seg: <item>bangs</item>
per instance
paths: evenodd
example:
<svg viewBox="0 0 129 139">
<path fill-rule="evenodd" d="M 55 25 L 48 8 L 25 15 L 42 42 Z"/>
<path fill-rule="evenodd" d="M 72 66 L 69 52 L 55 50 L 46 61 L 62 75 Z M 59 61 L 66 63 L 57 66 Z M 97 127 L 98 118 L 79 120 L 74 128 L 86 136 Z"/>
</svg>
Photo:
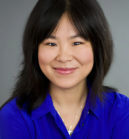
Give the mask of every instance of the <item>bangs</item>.
<svg viewBox="0 0 129 139">
<path fill-rule="evenodd" d="M 59 20 L 65 11 L 65 1 L 63 0 L 59 1 L 61 0 L 55 1 L 57 0 L 47 0 L 49 1 L 45 3 L 45 2 L 41 0 L 41 1 L 37 3 L 37 6 L 36 4 L 34 11 L 33 9 L 34 13 L 36 11 L 38 12 L 34 14 L 32 11 L 32 15 L 34 16 L 34 15 L 37 17 L 30 17 L 34 19 L 31 20 L 33 20 L 33 24 L 30 29 L 32 32 L 31 36 L 33 36 L 34 45 L 36 43 L 38 45 L 40 43 L 47 37 L 52 33 L 58 23 Z"/>
<path fill-rule="evenodd" d="M 69 11 L 69 15 L 71 20 L 75 27 L 78 31 L 81 36 L 92 43 L 95 41 L 93 40 L 103 41 L 101 40 L 104 33 L 103 32 L 107 27 L 105 26 L 104 28 L 103 24 L 107 25 L 106 24 L 106 21 L 104 17 L 103 12 L 101 8 L 97 2 L 98 1 L 90 0 L 83 0 L 80 2 L 79 0 L 75 0 L 74 2 L 71 0 L 71 3 Z"/>
<path fill-rule="evenodd" d="M 83 11 L 82 6 L 82 4 L 78 4 L 81 3 L 77 1 L 78 3 L 72 3 L 72 1 L 58 0 L 54 4 L 54 0 L 53 1 L 51 0 L 51 4 L 48 5 L 42 1 L 38 3 L 40 5 L 36 5 L 35 9 L 36 8 L 38 8 L 36 15 L 35 13 L 36 18 L 34 16 L 34 19 L 36 19 L 34 23 L 33 21 L 34 24 L 30 30 L 32 30 L 33 31 L 31 35 L 33 38 L 34 44 L 36 44 L 36 46 L 39 44 L 52 33 L 58 24 L 58 23 L 60 19 L 64 13 L 67 13 L 69 19 L 72 24 L 78 32 L 84 39 L 89 40 L 90 40 L 89 33 L 88 32 L 89 28 L 88 30 L 90 24 L 88 23 L 89 21 L 89 19 L 85 17 L 87 16 L 86 13 L 85 9 Z M 79 5 L 78 6 L 74 6 L 77 4 Z M 89 12 L 90 11 L 87 11 L 87 15 Z M 45 6 L 45 10 L 44 8 Z M 83 7 L 85 8 L 87 7 Z M 80 10 L 81 8 L 81 12 Z"/>
</svg>

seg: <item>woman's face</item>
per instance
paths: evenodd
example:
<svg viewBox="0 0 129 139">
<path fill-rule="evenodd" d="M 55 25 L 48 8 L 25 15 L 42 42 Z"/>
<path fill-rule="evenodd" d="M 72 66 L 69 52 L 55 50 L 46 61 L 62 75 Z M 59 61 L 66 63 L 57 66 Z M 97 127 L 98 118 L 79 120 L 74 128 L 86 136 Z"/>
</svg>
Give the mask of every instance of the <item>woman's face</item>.
<svg viewBox="0 0 129 139">
<path fill-rule="evenodd" d="M 80 36 L 79 35 L 77 31 L 68 19 L 67 14 L 64 14 L 60 20 L 57 27 L 56 28 L 51 35 L 40 44 L 39 43 L 38 56 L 38 60 L 40 68 L 43 73 L 50 81 L 52 85 L 65 89 L 66 88 L 71 88 L 76 86 L 84 82 L 88 75 L 91 71 L 92 70 L 94 61 L 93 60 L 93 53 L 91 43 Z"/>
</svg>

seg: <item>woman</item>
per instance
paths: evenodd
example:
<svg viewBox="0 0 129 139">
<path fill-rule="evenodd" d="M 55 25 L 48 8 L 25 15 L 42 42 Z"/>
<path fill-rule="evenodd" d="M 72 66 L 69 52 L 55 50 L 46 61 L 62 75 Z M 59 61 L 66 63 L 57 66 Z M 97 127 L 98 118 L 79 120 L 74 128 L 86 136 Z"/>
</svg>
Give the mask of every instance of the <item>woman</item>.
<svg viewBox="0 0 129 139">
<path fill-rule="evenodd" d="M 39 0 L 31 13 L 26 26 L 23 39 L 23 50 L 24 58 L 22 63 L 23 67 L 20 73 L 18 80 L 11 98 L 1 109 L 0 114 L 0 137 L 3 139 L 62 139 L 64 138 L 69 139 L 71 138 L 76 139 L 80 138 L 83 139 L 114 139 L 118 138 L 125 139 L 129 138 L 129 98 L 117 92 L 112 88 L 103 86 L 103 80 L 109 70 L 112 60 L 113 52 L 113 48 L 112 40 L 108 25 L 102 10 L 96 0 Z"/>
</svg>

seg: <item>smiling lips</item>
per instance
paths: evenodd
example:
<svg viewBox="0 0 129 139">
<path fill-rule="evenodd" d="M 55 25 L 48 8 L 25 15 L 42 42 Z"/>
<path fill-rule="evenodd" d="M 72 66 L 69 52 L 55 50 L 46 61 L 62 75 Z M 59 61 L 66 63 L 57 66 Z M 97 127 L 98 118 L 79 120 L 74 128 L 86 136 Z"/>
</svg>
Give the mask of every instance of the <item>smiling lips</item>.
<svg viewBox="0 0 129 139">
<path fill-rule="evenodd" d="M 65 75 L 73 73 L 77 68 L 54 68 L 57 73 Z"/>
</svg>

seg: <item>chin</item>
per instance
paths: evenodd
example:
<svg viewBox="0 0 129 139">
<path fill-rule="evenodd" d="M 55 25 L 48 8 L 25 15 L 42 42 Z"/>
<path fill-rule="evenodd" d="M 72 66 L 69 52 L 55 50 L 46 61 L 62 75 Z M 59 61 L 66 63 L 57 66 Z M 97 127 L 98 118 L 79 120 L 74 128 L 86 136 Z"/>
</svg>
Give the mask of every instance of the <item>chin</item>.
<svg viewBox="0 0 129 139">
<path fill-rule="evenodd" d="M 54 83 L 54 86 L 61 89 L 69 89 L 79 86 L 81 82 L 74 82 L 68 81 L 70 82 L 66 81 L 68 82 L 62 82 L 56 83 L 58 82 Z"/>
</svg>

